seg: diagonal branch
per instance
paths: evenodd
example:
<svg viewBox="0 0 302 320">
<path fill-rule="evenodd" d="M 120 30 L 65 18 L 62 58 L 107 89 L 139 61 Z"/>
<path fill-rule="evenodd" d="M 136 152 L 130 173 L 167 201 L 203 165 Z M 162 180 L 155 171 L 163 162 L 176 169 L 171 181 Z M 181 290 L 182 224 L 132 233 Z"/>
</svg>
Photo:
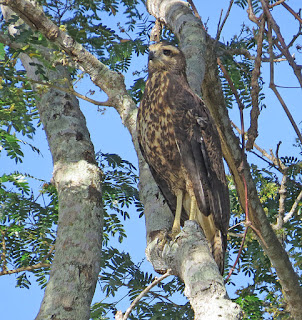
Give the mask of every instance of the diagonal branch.
<svg viewBox="0 0 302 320">
<path fill-rule="evenodd" d="M 300 22 L 301 25 L 302 21 L 302 20 L 300 16 L 288 5 L 284 2 L 285 0 L 282 2 L 283 7 L 284 6 L 296 19 Z"/>
<path fill-rule="evenodd" d="M 2 4 L 8 6 L 23 19 L 27 23 L 35 29 L 40 31 L 49 41 L 54 42 L 70 56 L 76 63 L 80 64 L 83 68 L 90 76 L 92 81 L 106 93 L 110 101 L 120 114 L 122 120 L 129 130 L 132 136 L 136 136 L 135 130 L 136 112 L 136 106 L 126 89 L 123 75 L 117 72 L 112 71 L 104 64 L 100 62 L 97 58 L 84 48 L 81 44 L 77 43 L 74 39 L 52 22 L 44 13 L 41 8 L 37 7 L 27 0 L 2 0 Z M 136 149 L 138 150 L 138 145 L 136 145 Z M 135 112 L 135 117 L 132 116 Z"/>
<path fill-rule="evenodd" d="M 302 199 L 302 191 L 301 191 L 295 201 L 294 204 L 293 204 L 291 209 L 284 218 L 283 221 L 284 223 L 288 222 L 291 217 L 292 217 L 296 210 L 298 205 Z"/>
<path fill-rule="evenodd" d="M 218 28 L 216 37 L 215 41 L 217 42 L 219 39 L 224 26 L 230 14 L 230 13 L 234 0 L 230 0 L 229 6 L 226 14 L 222 23 L 221 22 L 221 26 L 219 22 L 217 29 Z"/>
</svg>

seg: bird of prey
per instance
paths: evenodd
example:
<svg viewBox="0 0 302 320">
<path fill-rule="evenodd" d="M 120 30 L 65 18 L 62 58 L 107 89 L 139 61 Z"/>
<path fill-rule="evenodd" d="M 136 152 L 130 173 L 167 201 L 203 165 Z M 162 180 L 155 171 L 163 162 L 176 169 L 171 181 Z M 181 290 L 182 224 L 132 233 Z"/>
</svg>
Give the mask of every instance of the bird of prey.
<svg viewBox="0 0 302 320">
<path fill-rule="evenodd" d="M 152 174 L 171 210 L 175 216 L 172 233 L 178 233 L 182 222 L 188 219 L 197 221 L 204 231 L 214 258 L 222 274 L 223 273 L 230 209 L 228 190 L 222 157 L 221 147 L 218 133 L 211 116 L 203 101 L 190 89 L 186 75 L 186 63 L 184 55 L 180 49 L 166 42 L 160 42 L 149 46 L 148 78 L 142 100 L 138 110 L 137 125 L 138 139 L 142 153 L 150 168 Z"/>
</svg>

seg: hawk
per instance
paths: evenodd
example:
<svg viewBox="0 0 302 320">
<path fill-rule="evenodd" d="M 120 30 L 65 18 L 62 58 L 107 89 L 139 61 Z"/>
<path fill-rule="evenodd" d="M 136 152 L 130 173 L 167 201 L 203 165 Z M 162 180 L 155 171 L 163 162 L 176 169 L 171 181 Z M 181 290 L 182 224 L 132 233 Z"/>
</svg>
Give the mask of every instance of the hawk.
<svg viewBox="0 0 302 320">
<path fill-rule="evenodd" d="M 142 101 L 138 110 L 137 123 L 137 130 L 140 147 L 143 155 L 150 168 L 151 172 L 163 195 L 175 217 L 171 233 L 178 233 L 182 222 L 188 219 L 197 221 L 203 230 L 207 239 L 214 258 L 222 274 L 223 273 L 230 209 L 228 190 L 222 157 L 221 147 L 218 133 L 211 116 L 203 101 L 190 88 L 186 76 L 186 63 L 184 55 L 180 49 L 168 43 L 160 42 L 150 46 L 148 68 L 148 77 Z"/>
</svg>

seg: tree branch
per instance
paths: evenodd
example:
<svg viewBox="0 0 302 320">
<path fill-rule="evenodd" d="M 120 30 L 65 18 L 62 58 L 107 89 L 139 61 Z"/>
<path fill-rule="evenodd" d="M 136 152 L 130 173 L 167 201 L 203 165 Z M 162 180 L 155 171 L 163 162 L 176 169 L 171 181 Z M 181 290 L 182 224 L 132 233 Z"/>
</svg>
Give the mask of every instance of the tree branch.
<svg viewBox="0 0 302 320">
<path fill-rule="evenodd" d="M 285 0 L 282 1 L 282 6 L 286 8 L 299 22 L 301 24 L 302 24 L 302 20 L 300 16 L 288 5 L 284 2 Z"/>
<path fill-rule="evenodd" d="M 279 190 L 279 196 L 280 194 L 279 201 L 279 207 L 276 225 L 275 224 L 274 229 L 280 230 L 283 226 L 284 222 L 285 206 L 285 202 L 287 193 L 286 185 L 287 181 L 287 176 L 286 169 L 285 171 L 282 178 L 281 183 Z"/>
<path fill-rule="evenodd" d="M 284 223 L 288 222 L 295 212 L 297 208 L 298 205 L 302 199 L 302 192 L 301 190 L 293 205 L 292 206 L 291 210 L 286 215 L 283 220 L 283 224 Z"/>
<path fill-rule="evenodd" d="M 264 35 L 265 20 L 262 16 L 258 33 L 257 40 L 257 54 L 254 65 L 254 70 L 253 68 L 251 78 L 251 82 L 252 92 L 251 90 L 252 108 L 250 114 L 250 127 L 247 132 L 248 134 L 248 139 L 246 145 L 246 150 L 251 150 L 258 135 L 258 118 L 260 114 L 259 105 L 259 92 L 260 90 L 258 80 L 260 75 L 261 61 L 263 41 Z"/>
<path fill-rule="evenodd" d="M 12 270 L 4 270 L 0 272 L 0 276 L 5 275 L 17 273 L 25 271 L 31 271 L 42 268 L 47 268 L 51 267 L 51 264 L 47 263 L 40 263 L 30 266 L 22 267 Z"/>
</svg>

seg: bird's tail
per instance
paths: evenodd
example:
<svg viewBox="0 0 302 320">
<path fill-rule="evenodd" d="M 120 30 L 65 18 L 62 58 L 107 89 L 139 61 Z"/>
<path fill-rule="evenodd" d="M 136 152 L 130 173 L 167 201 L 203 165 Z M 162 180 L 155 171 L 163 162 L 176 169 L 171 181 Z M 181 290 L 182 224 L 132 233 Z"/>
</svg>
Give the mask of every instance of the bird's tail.
<svg viewBox="0 0 302 320">
<path fill-rule="evenodd" d="M 212 254 L 214 259 L 216 262 L 221 273 L 222 275 L 224 272 L 224 258 L 225 252 L 224 247 L 225 247 L 222 233 L 221 232 L 215 225 L 213 218 L 213 215 L 206 216 L 204 215 L 200 212 L 198 212 L 197 216 L 198 222 L 201 227 L 202 228 L 207 239 L 209 244 L 209 248 Z"/>
</svg>

